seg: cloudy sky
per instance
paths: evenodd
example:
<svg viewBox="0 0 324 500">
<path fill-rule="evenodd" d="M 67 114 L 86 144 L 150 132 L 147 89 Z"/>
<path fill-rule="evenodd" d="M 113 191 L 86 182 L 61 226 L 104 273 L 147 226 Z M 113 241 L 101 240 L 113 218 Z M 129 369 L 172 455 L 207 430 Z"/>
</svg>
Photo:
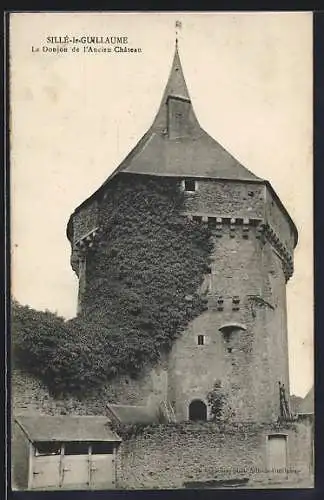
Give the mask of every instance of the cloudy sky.
<svg viewBox="0 0 324 500">
<path fill-rule="evenodd" d="M 287 286 L 291 385 L 291 392 L 303 396 L 312 384 L 313 367 L 312 128 L 312 18 L 310 13 L 65 13 L 30 13 L 11 15 L 11 146 L 12 292 L 16 299 L 37 309 L 50 309 L 68 318 L 76 314 L 77 280 L 69 264 L 70 249 L 65 232 L 68 219 L 73 210 L 101 184 L 123 159 L 150 125 L 158 108 L 173 58 L 176 20 L 180 19 L 179 49 L 185 76 L 195 111 L 201 125 L 247 168 L 271 182 L 298 227 L 299 243 L 295 253 L 295 274 Z M 131 47 L 143 49 L 140 53 L 109 53 L 91 54 L 67 52 L 59 54 L 43 52 L 47 36 L 127 36 Z"/>
</svg>

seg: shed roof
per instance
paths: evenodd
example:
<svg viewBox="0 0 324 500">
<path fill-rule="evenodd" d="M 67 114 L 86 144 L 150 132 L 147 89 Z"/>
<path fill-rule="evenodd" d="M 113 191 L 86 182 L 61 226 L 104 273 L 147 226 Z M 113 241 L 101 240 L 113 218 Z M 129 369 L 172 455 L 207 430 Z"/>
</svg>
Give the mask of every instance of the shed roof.
<svg viewBox="0 0 324 500">
<path fill-rule="evenodd" d="M 154 411 L 145 406 L 125 405 L 109 404 L 107 407 L 110 412 L 112 417 L 122 423 L 128 424 L 143 423 L 143 424 L 156 422 L 158 420 L 157 415 Z"/>
<path fill-rule="evenodd" d="M 121 442 L 120 437 L 109 427 L 110 421 L 107 417 L 95 416 L 50 416 L 40 415 L 38 416 L 18 416 L 14 419 L 22 429 L 29 440 L 33 442 L 38 441 L 96 441 Z"/>
</svg>

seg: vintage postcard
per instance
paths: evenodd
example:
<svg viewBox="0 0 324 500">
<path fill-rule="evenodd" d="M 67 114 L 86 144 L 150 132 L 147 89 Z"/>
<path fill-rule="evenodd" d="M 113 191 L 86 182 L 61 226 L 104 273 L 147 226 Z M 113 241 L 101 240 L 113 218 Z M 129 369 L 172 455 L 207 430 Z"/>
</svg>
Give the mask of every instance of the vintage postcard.
<svg viewBox="0 0 324 500">
<path fill-rule="evenodd" d="M 313 488 L 314 482 L 313 293 L 312 12 L 174 12 L 170 13 L 108 12 L 18 12 L 9 14 L 10 166 L 11 196 L 11 477 L 13 490 L 85 490 Z"/>
</svg>

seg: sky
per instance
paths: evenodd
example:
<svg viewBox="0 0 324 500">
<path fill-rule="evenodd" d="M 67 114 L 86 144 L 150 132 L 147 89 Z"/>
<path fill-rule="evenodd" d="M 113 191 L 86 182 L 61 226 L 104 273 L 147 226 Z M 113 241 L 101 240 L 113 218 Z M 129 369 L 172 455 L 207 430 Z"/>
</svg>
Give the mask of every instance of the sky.
<svg viewBox="0 0 324 500">
<path fill-rule="evenodd" d="M 307 12 L 289 13 L 183 13 L 65 13 L 11 13 L 10 39 L 11 145 L 11 194 L 12 294 L 19 302 L 41 310 L 49 309 L 67 318 L 75 316 L 77 300 L 77 279 L 70 266 L 70 246 L 66 236 L 66 225 L 72 211 L 99 187 L 124 158 L 150 126 L 160 103 L 170 70 L 174 52 L 176 19 L 183 23 L 178 35 L 181 62 L 195 112 L 202 127 L 246 167 L 258 176 L 269 180 L 293 219 L 299 231 L 299 241 L 295 253 L 295 272 L 287 287 L 289 358 L 291 392 L 304 397 L 313 382 L 313 273 L 312 152 L 312 14 Z M 128 47 L 141 48 L 141 53 L 84 53 L 82 43 L 79 52 L 72 52 L 72 43 L 67 53 L 53 53 L 42 49 L 59 45 L 45 42 L 48 36 L 128 36 Z"/>
</svg>

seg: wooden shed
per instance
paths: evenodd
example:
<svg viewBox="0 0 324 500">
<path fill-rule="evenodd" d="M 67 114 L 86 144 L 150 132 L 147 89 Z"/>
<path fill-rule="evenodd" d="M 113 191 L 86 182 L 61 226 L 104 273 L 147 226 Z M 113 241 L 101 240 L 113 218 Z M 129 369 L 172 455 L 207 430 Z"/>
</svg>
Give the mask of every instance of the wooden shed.
<svg viewBox="0 0 324 500">
<path fill-rule="evenodd" d="M 19 416 L 14 419 L 12 442 L 12 481 L 16 488 L 21 490 L 40 489 L 44 490 L 57 489 L 114 489 L 116 484 L 116 452 L 121 440 L 117 434 L 110 429 L 110 421 L 107 417 L 89 416 Z"/>
</svg>

